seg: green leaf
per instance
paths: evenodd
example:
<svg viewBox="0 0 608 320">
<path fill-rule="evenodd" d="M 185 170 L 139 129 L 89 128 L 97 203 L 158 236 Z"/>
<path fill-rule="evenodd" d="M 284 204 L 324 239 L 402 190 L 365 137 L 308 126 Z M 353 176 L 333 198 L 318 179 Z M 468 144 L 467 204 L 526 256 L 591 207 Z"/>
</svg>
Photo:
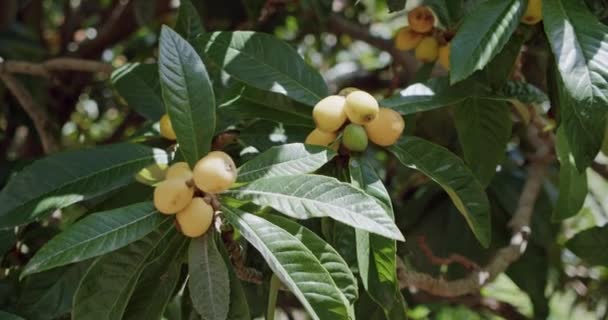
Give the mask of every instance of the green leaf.
<svg viewBox="0 0 608 320">
<path fill-rule="evenodd" d="M 219 242 L 219 250 L 226 266 L 228 270 L 230 285 L 230 307 L 227 318 L 231 320 L 250 320 L 251 318 L 250 309 L 248 304 L 247 297 L 240 279 L 237 276 L 235 272 L 227 250 L 223 242 Z"/>
<path fill-rule="evenodd" d="M 516 81 L 507 81 L 505 85 L 501 89 L 501 93 L 506 99 L 510 100 L 514 99 L 522 103 L 530 104 L 532 103 L 536 104 L 540 104 L 548 101 L 549 100 L 547 96 L 543 91 L 531 84 L 526 82 Z"/>
<path fill-rule="evenodd" d="M 128 106 L 147 118 L 156 121 L 165 113 L 165 109 L 160 92 L 160 85 L 157 64 L 128 63 L 114 71 L 111 77 L 111 81 L 114 87 L 120 95 L 128 104 Z"/>
<path fill-rule="evenodd" d="M 507 144 L 510 140 L 512 127 L 511 114 L 510 109 L 505 102 L 471 98 L 456 106 L 455 110 L 454 119 L 459 139 L 464 155 L 464 159 L 483 186 L 487 186 L 496 172 L 496 168 L 501 163 L 505 156 Z"/>
<path fill-rule="evenodd" d="M 152 202 L 143 202 L 126 207 L 93 214 L 86 217 L 46 243 L 26 265 L 20 277 L 71 263 L 78 262 L 116 250 L 142 238 L 154 230 L 161 224 L 169 220 L 167 216 L 160 214 L 155 208 Z"/>
<path fill-rule="evenodd" d="M 608 266 L 608 252 L 606 249 L 608 246 L 608 225 L 604 225 L 603 227 L 596 227 L 582 231 L 566 242 L 566 248 L 567 248 L 587 263 L 593 266 L 597 265 Z"/>
<path fill-rule="evenodd" d="M 319 261 L 323 267 L 327 270 L 337 286 L 352 305 L 358 297 L 358 292 L 357 281 L 346 263 L 339 253 L 320 237 L 313 232 L 297 223 L 285 218 L 274 215 L 267 215 L 263 218 L 288 232 L 304 244 L 315 256 Z"/>
<path fill-rule="evenodd" d="M 575 0 L 548 0 L 543 2 L 543 15 L 545 32 L 549 40 L 560 76 L 558 76 L 559 106 L 566 135 L 579 172 L 590 165 L 601 147 L 606 116 L 608 109 L 608 65 L 605 58 L 608 54 L 608 41 L 605 36 L 608 32 L 608 27 L 599 22 L 595 16 L 589 12 L 585 5 Z"/>
<path fill-rule="evenodd" d="M 45 272 L 28 277 L 24 280 L 20 290 L 19 298 L 17 304 L 17 308 L 22 315 L 29 319 L 34 319 L 38 320 L 47 319 L 55 319 L 67 314 L 71 311 L 73 296 L 80 282 L 88 269 L 91 263 L 81 263 Z"/>
<path fill-rule="evenodd" d="M 3 320 L 26 320 L 16 315 L 3 311 L 0 310 L 0 319 Z"/>
<path fill-rule="evenodd" d="M 191 300 L 196 311 L 205 319 L 226 319 L 229 311 L 230 295 L 229 274 L 225 263 L 215 243 L 213 232 L 208 232 L 205 236 L 197 238 L 191 240 L 188 250 L 189 279 L 188 284 Z"/>
<path fill-rule="evenodd" d="M 173 296 L 179 281 L 183 257 L 182 256 L 186 251 L 189 238 L 184 237 L 176 234 L 168 245 L 159 248 L 158 256 L 151 254 L 149 260 L 142 271 L 125 311 L 123 319 L 160 319 L 163 314 L 166 307 Z"/>
<path fill-rule="evenodd" d="M 132 181 L 134 174 L 144 167 L 152 163 L 168 163 L 168 156 L 163 150 L 150 148 L 145 146 L 125 143 L 98 147 L 93 149 L 86 149 L 55 154 L 34 162 L 12 178 L 0 194 L 0 229 L 12 227 L 27 223 L 56 209 L 60 209 L 83 200 L 89 199 L 109 192 L 127 184 Z"/>
<path fill-rule="evenodd" d="M 246 85 L 240 82 L 234 81 L 234 84 L 223 94 L 222 101 L 218 105 L 218 112 L 223 112 L 227 113 L 231 116 L 244 120 L 257 119 L 257 118 L 269 120 L 287 125 L 301 126 L 309 128 L 314 128 L 314 123 L 312 117 L 312 108 L 308 105 L 295 101 L 284 95 L 260 89 Z"/>
<path fill-rule="evenodd" d="M 305 127 L 293 126 L 285 126 L 279 123 L 275 123 L 268 121 L 257 121 L 252 124 L 244 128 L 240 131 L 239 138 L 240 141 L 247 146 L 252 146 L 260 151 L 264 151 L 269 148 L 287 143 L 300 143 L 305 140 L 311 130 Z"/>
<path fill-rule="evenodd" d="M 191 0 L 181 0 L 179 6 L 177 19 L 175 27 L 175 31 L 181 35 L 185 39 L 192 44 L 194 40 L 197 36 L 201 34 L 205 31 L 200 17 L 198 13 L 197 8 L 192 4 Z"/>
<path fill-rule="evenodd" d="M 559 190 L 558 197 L 552 217 L 553 221 L 560 221 L 576 215 L 582 208 L 588 192 L 587 177 L 585 170 L 581 173 L 577 170 L 573 160 L 563 126 L 557 129 L 556 148 L 560 163 L 559 182 Z"/>
<path fill-rule="evenodd" d="M 417 83 L 408 87 L 396 95 L 380 102 L 381 106 L 393 109 L 404 115 L 412 114 L 444 107 L 458 103 L 466 99 L 473 89 L 469 86 L 465 91 L 460 83 L 454 86 L 450 86 L 447 78 L 434 78 L 425 83 Z"/>
<path fill-rule="evenodd" d="M 312 252 L 293 235 L 260 217 L 234 208 L 223 207 L 222 209 L 227 221 L 240 231 L 244 238 L 260 252 L 274 273 L 282 282 L 297 298 L 312 319 L 348 319 L 348 302 L 336 285 L 328 272 L 321 264 Z"/>
<path fill-rule="evenodd" d="M 511 78 L 515 69 L 517 61 L 520 56 L 521 50 L 524 43 L 533 29 L 529 28 L 521 32 L 514 33 L 501 51 L 485 66 L 481 72 L 486 81 L 492 88 L 499 89 L 504 86 L 507 81 Z"/>
<path fill-rule="evenodd" d="M 337 155 L 335 152 L 328 148 L 306 145 L 299 143 L 294 143 L 273 147 L 242 165 L 238 170 L 238 178 L 237 182 L 250 182 L 262 178 L 266 178 L 280 176 L 291 176 L 304 174 L 314 172 Z"/>
<path fill-rule="evenodd" d="M 525 3 L 521 0 L 490 0 L 479 4 L 471 14 L 466 15 L 452 42 L 450 60 L 450 82 L 455 83 L 465 79 L 471 75 L 474 71 L 483 69 L 503 48 L 520 22 L 520 18 L 525 8 Z"/>
<path fill-rule="evenodd" d="M 474 234 L 484 247 L 488 247 L 491 239 L 491 230 L 489 201 L 482 186 L 462 160 L 445 148 L 419 138 L 410 136 L 405 136 L 389 149 L 400 161 L 404 165 L 421 172 L 436 182 L 447 192 L 456 208 L 462 213 Z"/>
<path fill-rule="evenodd" d="M 406 0 L 387 0 L 387 4 L 390 12 L 400 11 L 404 9 L 405 8 Z"/>
<path fill-rule="evenodd" d="M 269 206 L 286 215 L 298 219 L 304 219 L 324 217 L 330 217 L 351 226 L 393 239 L 404 240 L 403 236 L 392 220 L 386 214 L 384 210 L 374 199 L 358 189 L 348 184 L 340 182 L 334 178 L 317 175 L 298 175 L 300 176 L 261 178 L 239 189 L 231 190 L 225 193 L 241 200 L 251 201 L 260 206 Z"/>
<path fill-rule="evenodd" d="M 170 243 L 173 238 L 182 237 L 174 228 L 172 223 L 168 221 L 158 229 L 144 238 L 125 247 L 97 259 L 89 269 L 80 284 L 75 295 L 72 314 L 73 319 L 121 319 L 140 276 L 148 260 Z"/>
<path fill-rule="evenodd" d="M 356 230 L 357 236 L 357 253 L 359 270 L 359 274 L 363 284 L 370 297 L 386 311 L 390 310 L 393 306 L 395 298 L 395 294 L 398 290 L 396 268 L 396 252 L 397 250 L 395 241 L 359 230 Z M 394 220 L 394 215 L 391 200 L 387 190 L 371 164 L 360 158 L 352 157 L 349 163 L 350 175 L 351 183 L 375 198 L 378 202 L 385 210 L 386 214 L 390 219 Z"/>
<path fill-rule="evenodd" d="M 159 71 L 163 98 L 174 130 L 176 134 L 180 151 L 192 168 L 200 158 L 210 150 L 216 124 L 215 107 L 215 99 L 212 85 L 205 66 L 193 47 L 176 32 L 163 25 L 159 45 Z"/>
<path fill-rule="evenodd" d="M 8 229 L 4 230 L 0 230 L 0 256 L 2 256 L 10 249 L 15 246 L 17 239 L 14 229 Z"/>
<path fill-rule="evenodd" d="M 256 88 L 281 94 L 289 97 L 299 102 L 312 106 L 328 94 L 327 86 L 319 73 L 306 63 L 290 45 L 268 34 L 245 31 L 237 31 L 235 32 L 217 32 L 211 33 L 197 39 L 197 49 L 206 62 L 208 60 L 221 67 L 234 78 Z"/>
</svg>

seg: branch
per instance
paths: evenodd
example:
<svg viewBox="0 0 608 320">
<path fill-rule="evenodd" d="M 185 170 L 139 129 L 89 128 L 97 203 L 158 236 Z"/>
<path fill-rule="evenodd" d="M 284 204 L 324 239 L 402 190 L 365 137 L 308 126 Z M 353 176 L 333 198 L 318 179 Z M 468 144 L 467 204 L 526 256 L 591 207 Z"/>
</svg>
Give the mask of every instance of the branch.
<svg viewBox="0 0 608 320">
<path fill-rule="evenodd" d="M 591 164 L 591 168 L 599 175 L 605 179 L 607 179 L 608 181 L 608 165 L 602 164 L 598 162 L 594 162 Z"/>
<path fill-rule="evenodd" d="M 422 292 L 420 292 L 413 295 L 412 296 L 417 303 L 427 304 L 437 302 L 459 305 L 464 305 L 475 310 L 487 310 L 506 319 L 516 320 L 523 319 L 527 319 L 527 317 L 520 313 L 516 307 L 506 302 L 487 297 L 483 297 L 479 295 L 468 295 L 466 296 L 449 298 L 433 296 Z"/>
<path fill-rule="evenodd" d="M 434 254 L 431 249 L 426 242 L 426 237 L 422 235 L 417 238 L 418 244 L 420 248 L 429 261 L 434 265 L 449 265 L 454 263 L 462 265 L 465 268 L 471 270 L 476 270 L 480 267 L 473 261 L 459 254 L 451 254 L 446 258 L 439 257 Z"/>
<path fill-rule="evenodd" d="M 109 74 L 113 71 L 113 67 L 111 64 L 105 63 L 99 61 L 73 58 L 61 57 L 63 58 L 54 58 L 40 63 L 36 63 L 24 61 L 8 61 L 0 62 L 0 73 L 3 72 L 21 74 L 26 74 L 48 78 L 51 76 L 51 72 L 56 71 L 67 71 L 94 72 Z"/>
<path fill-rule="evenodd" d="M 545 141 L 539 138 L 539 130 L 534 126 L 529 126 L 528 133 L 530 142 L 536 146 L 537 154 L 533 157 L 528 170 L 528 176 L 519 199 L 517 208 L 509 224 L 512 231 L 511 241 L 509 245 L 500 249 L 485 267 L 472 272 L 465 278 L 449 281 L 435 278 L 428 274 L 407 269 L 403 261 L 398 258 L 398 277 L 401 288 L 413 287 L 441 297 L 456 297 L 478 292 L 477 291 L 503 272 L 524 253 L 531 230 L 530 225 L 535 202 L 540 192 L 548 162 L 548 154 L 550 149 Z"/>
<path fill-rule="evenodd" d="M 23 108 L 32 120 L 40 138 L 45 153 L 51 153 L 59 150 L 58 129 L 55 124 L 50 118 L 46 110 L 41 106 L 37 104 L 31 95 L 27 90 L 15 77 L 10 74 L 1 72 L 0 69 L 0 79 L 4 82 L 6 86 Z"/>
</svg>

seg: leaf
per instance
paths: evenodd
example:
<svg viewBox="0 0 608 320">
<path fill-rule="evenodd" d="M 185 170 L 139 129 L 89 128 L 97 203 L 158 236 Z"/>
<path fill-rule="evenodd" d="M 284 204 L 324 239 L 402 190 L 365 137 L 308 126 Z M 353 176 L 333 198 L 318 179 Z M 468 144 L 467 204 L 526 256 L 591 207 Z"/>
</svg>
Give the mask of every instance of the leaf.
<svg viewBox="0 0 608 320">
<path fill-rule="evenodd" d="M 231 190 L 225 193 L 241 200 L 250 201 L 260 206 L 269 206 L 286 215 L 298 219 L 304 219 L 324 217 L 330 217 L 351 226 L 393 239 L 404 240 L 403 236 L 392 220 L 387 216 L 383 209 L 374 199 L 350 185 L 329 177 L 317 175 L 298 175 L 300 176 L 261 178 L 239 189 Z"/>
<path fill-rule="evenodd" d="M 360 230 L 356 230 L 357 236 L 357 251 L 359 270 L 359 274 L 363 284 L 370 297 L 386 311 L 390 310 L 393 306 L 395 298 L 395 294 L 398 290 L 396 268 L 397 268 L 396 259 L 396 241 L 368 233 Z M 390 219 L 394 220 L 394 216 L 390 197 L 383 183 L 378 176 L 373 167 L 368 162 L 361 158 L 351 157 L 349 164 L 351 183 L 375 198 L 381 206 L 385 209 L 385 213 Z"/>
<path fill-rule="evenodd" d="M 236 274 L 228 253 L 223 242 L 219 242 L 219 250 L 226 266 L 228 270 L 230 285 L 230 307 L 227 318 L 231 320 L 250 320 L 251 318 L 250 309 L 248 303 L 247 297 L 240 279 L 238 278 Z"/>
<path fill-rule="evenodd" d="M 329 273 L 334 282 L 351 304 L 358 298 L 358 292 L 357 281 L 346 263 L 339 253 L 320 237 L 313 232 L 297 223 L 285 218 L 274 215 L 265 215 L 264 219 L 285 230 L 294 236 L 312 252 L 322 265 Z"/>
<path fill-rule="evenodd" d="M 135 144 L 124 143 L 104 146 L 88 149 L 58 153 L 39 160 L 24 169 L 13 178 L 9 182 L 0 194 L 0 229 L 13 227 L 30 222 L 43 215 L 60 208 L 110 192 L 133 181 L 133 175 L 146 166 L 152 163 L 168 163 L 167 154 L 162 150 Z"/>
<path fill-rule="evenodd" d="M 259 118 L 269 120 L 287 125 L 302 126 L 308 128 L 314 128 L 314 123 L 312 117 L 312 108 L 308 105 L 295 101 L 284 95 L 259 89 L 244 84 L 240 82 L 234 81 L 235 82 L 225 93 L 218 107 L 218 112 L 224 112 L 239 119 L 247 120 Z"/>
<path fill-rule="evenodd" d="M 478 5 L 472 13 L 466 15 L 452 42 L 450 60 L 450 82 L 455 83 L 465 79 L 471 75 L 474 71 L 483 69 L 504 47 L 519 24 L 521 16 L 525 7 L 522 0 L 489 0 Z"/>
<path fill-rule="evenodd" d="M 608 27 L 599 22 L 595 16 L 589 12 L 587 8 L 578 1 L 568 0 L 548 0 L 543 3 L 543 10 L 544 28 L 550 43 L 559 73 L 558 79 L 559 103 L 562 121 L 578 170 L 581 171 L 591 164 L 601 147 L 608 103 L 608 65 L 605 58 L 608 54 L 608 41 L 605 36 L 608 32 Z"/>
<path fill-rule="evenodd" d="M 215 107 L 215 99 L 212 85 L 205 66 L 192 46 L 174 31 L 164 25 L 161 31 L 159 50 L 159 66 L 160 80 L 163 98 L 182 154 L 191 167 L 210 150 L 216 124 Z"/>
<path fill-rule="evenodd" d="M 260 252 L 274 273 L 282 282 L 298 299 L 312 319 L 348 319 L 347 306 L 348 302 L 337 287 L 328 272 L 308 248 L 293 235 L 262 218 L 235 208 L 221 207 L 227 221 L 240 231 L 244 238 Z"/>
<path fill-rule="evenodd" d="M 165 309 L 173 295 L 178 284 L 183 260 L 182 256 L 186 250 L 189 238 L 184 237 L 179 235 L 175 235 L 169 244 L 160 248 L 157 258 L 152 253 L 149 260 L 142 271 L 125 311 L 123 319 L 161 319 Z"/>
<path fill-rule="evenodd" d="M 38 320 L 47 319 L 56 319 L 70 312 L 74 294 L 80 282 L 91 264 L 86 262 L 44 272 L 28 277 L 23 282 L 20 291 L 17 307 L 20 313 L 28 319 L 34 319 Z"/>
<path fill-rule="evenodd" d="M 451 88 L 447 78 L 434 78 L 425 83 L 418 83 L 411 85 L 396 95 L 380 102 L 383 107 L 391 108 L 399 112 L 403 115 L 407 115 L 439 108 L 444 107 L 458 103 L 466 99 L 467 95 L 471 93 L 472 89 L 470 86 L 465 92 L 459 83 Z"/>
<path fill-rule="evenodd" d="M 560 163 L 559 182 L 559 187 L 558 198 L 553 213 L 552 220 L 556 221 L 560 221 L 576 215 L 582 208 L 588 192 L 587 177 L 585 170 L 581 173 L 577 170 L 573 160 L 563 126 L 560 126 L 557 131 L 556 148 Z"/>
<path fill-rule="evenodd" d="M 406 0 L 387 0 L 387 4 L 389 9 L 389 12 L 401 11 L 402 10 L 405 8 Z"/>
<path fill-rule="evenodd" d="M 394 145 L 388 149 L 399 159 L 402 164 L 423 173 L 436 182 L 447 192 L 456 208 L 462 213 L 474 234 L 482 245 L 487 248 L 490 243 L 491 236 L 490 213 L 489 203 L 482 185 L 477 181 L 472 173 L 465 165 L 462 160 L 444 148 L 419 138 L 410 136 L 404 136 Z"/>
<path fill-rule="evenodd" d="M 252 124 L 242 129 L 239 135 L 239 140 L 248 146 L 252 146 L 261 152 L 273 146 L 278 146 L 287 143 L 300 143 L 305 140 L 310 131 L 308 128 L 295 126 L 286 126 L 268 121 L 257 121 Z"/>
<path fill-rule="evenodd" d="M 3 320 L 26 320 L 16 315 L 3 311 L 0 310 L 0 319 Z"/>
<path fill-rule="evenodd" d="M 133 109 L 148 119 L 156 121 L 165 113 L 165 109 L 160 92 L 160 85 L 157 64 L 128 63 L 113 72 L 111 78 L 112 84 L 119 94 L 127 102 L 129 107 Z"/>
<path fill-rule="evenodd" d="M 532 28 L 527 28 L 513 34 L 500 52 L 486 65 L 481 72 L 489 85 L 495 89 L 499 89 L 507 83 L 513 74 L 524 43 L 529 38 L 532 32 Z"/>
<path fill-rule="evenodd" d="M 335 157 L 336 153 L 332 150 L 327 148 L 307 145 L 299 143 L 294 143 L 273 147 L 242 165 L 238 170 L 238 178 L 237 182 L 250 182 L 262 178 L 267 178 L 279 176 L 292 176 L 310 173 L 315 171 Z"/>
<path fill-rule="evenodd" d="M 169 244 L 174 237 L 183 237 L 177 233 L 170 220 L 146 237 L 125 247 L 97 259 L 89 269 L 76 292 L 74 300 L 72 315 L 72 319 L 121 319 L 140 276 L 149 258 Z"/>
<path fill-rule="evenodd" d="M 328 95 L 328 89 L 321 75 L 304 61 L 296 51 L 286 43 L 268 34 L 245 31 L 238 31 L 234 32 L 217 32 L 211 33 L 197 39 L 197 50 L 204 58 L 221 67 L 234 78 L 256 88 L 281 94 L 308 105 L 315 105 L 319 100 Z"/>
<path fill-rule="evenodd" d="M 197 238 L 191 240 L 188 250 L 189 279 L 188 284 L 191 300 L 196 311 L 205 319 L 226 319 L 229 311 L 230 297 L 230 288 L 228 271 L 225 263 L 215 243 L 213 232 L 208 232 L 205 236 Z"/>
<path fill-rule="evenodd" d="M 197 8 L 192 4 L 191 0 L 181 0 L 179 6 L 177 19 L 175 27 L 175 31 L 181 35 L 187 41 L 192 44 L 194 40 L 197 36 L 201 34 L 205 31 L 200 17 Z"/>
<path fill-rule="evenodd" d="M 596 227 L 582 231 L 566 242 L 566 248 L 567 248 L 587 263 L 593 266 L 599 265 L 608 266 L 608 252 L 606 248 L 608 245 L 608 225 L 604 225 L 603 227 Z"/>
<path fill-rule="evenodd" d="M 529 83 L 518 81 L 507 81 L 505 85 L 501 89 L 502 94 L 509 100 L 515 99 L 522 103 L 531 104 L 540 104 L 548 101 L 549 100 L 546 94 L 541 90 L 533 85 Z"/>
<path fill-rule="evenodd" d="M 28 263 L 23 270 L 20 277 L 72 263 L 81 261 L 116 250 L 142 238 L 154 230 L 161 224 L 169 220 L 167 216 L 160 214 L 155 208 L 152 202 L 143 202 L 126 207 L 92 214 L 79 221 L 45 244 Z"/>
<path fill-rule="evenodd" d="M 507 145 L 511 137 L 512 122 L 510 108 L 503 102 L 472 98 L 465 101 L 458 105 L 455 109 L 454 119 L 459 139 L 464 155 L 464 159 L 483 186 L 487 186 L 496 172 L 496 168 L 503 160 L 505 156 Z"/>
<path fill-rule="evenodd" d="M 0 230 L 0 257 L 4 255 L 8 250 L 15 246 L 17 239 L 17 237 L 15 233 L 15 230 L 11 229 L 7 229 L 5 230 Z"/>
</svg>

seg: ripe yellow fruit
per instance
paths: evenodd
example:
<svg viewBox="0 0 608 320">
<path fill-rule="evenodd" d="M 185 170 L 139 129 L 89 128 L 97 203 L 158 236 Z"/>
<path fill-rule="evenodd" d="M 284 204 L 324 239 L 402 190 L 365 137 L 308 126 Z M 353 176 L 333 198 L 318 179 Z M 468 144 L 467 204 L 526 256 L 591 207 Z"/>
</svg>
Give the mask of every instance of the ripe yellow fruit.
<svg viewBox="0 0 608 320">
<path fill-rule="evenodd" d="M 198 161 L 193 170 L 193 177 L 195 185 L 201 190 L 207 193 L 219 193 L 226 190 L 236 181 L 237 175 L 237 171 L 236 166 L 231 157 L 227 154 L 221 151 L 213 151 Z"/>
<path fill-rule="evenodd" d="M 416 48 L 415 55 L 416 59 L 422 62 L 427 63 L 433 62 L 437 59 L 438 55 L 438 41 L 433 37 L 429 36 L 424 38 Z"/>
<path fill-rule="evenodd" d="M 449 42 L 448 44 L 443 46 L 439 47 L 438 52 L 438 61 L 442 67 L 448 71 L 450 70 L 450 52 L 451 50 Z"/>
<path fill-rule="evenodd" d="M 355 87 L 347 87 L 342 89 L 341 89 L 338 94 L 340 96 L 345 97 L 349 94 L 355 91 L 359 91 L 361 90 Z"/>
<path fill-rule="evenodd" d="M 166 173 L 166 180 L 178 178 L 186 180 L 188 180 L 192 179 L 193 174 L 192 173 L 189 166 L 186 162 L 177 162 L 169 167 Z"/>
<path fill-rule="evenodd" d="M 424 35 L 416 32 L 411 29 L 411 27 L 406 27 L 401 29 L 400 29 L 394 39 L 395 47 L 400 50 L 405 51 L 413 49 L 417 47 L 424 37 Z"/>
<path fill-rule="evenodd" d="M 385 108 L 380 108 L 378 116 L 376 119 L 365 126 L 368 138 L 374 143 L 380 146 L 388 146 L 392 145 L 401 137 L 405 124 L 402 116 L 397 112 L 391 109 Z"/>
<path fill-rule="evenodd" d="M 528 0 L 528 4 L 523 16 L 522 17 L 521 22 L 525 24 L 531 25 L 536 24 L 542 20 L 542 0 Z"/>
<path fill-rule="evenodd" d="M 418 7 L 412 10 L 408 14 L 408 22 L 413 31 L 420 33 L 425 33 L 429 32 L 434 28 L 435 18 L 432 11 L 427 7 Z"/>
<path fill-rule="evenodd" d="M 176 219 L 180 228 L 182 233 L 187 236 L 193 238 L 201 236 L 207 232 L 212 225 L 214 214 L 214 210 L 212 206 L 208 204 L 200 197 L 195 197 L 188 206 L 176 214 Z"/>
<path fill-rule="evenodd" d="M 183 179 L 172 179 L 170 180 L 166 180 L 158 184 L 154 191 L 154 204 L 157 210 L 165 214 L 174 214 L 185 208 L 191 202 L 194 192 L 193 188 L 188 186 Z"/>
<path fill-rule="evenodd" d="M 325 132 L 318 129 L 314 129 L 314 130 L 310 132 L 305 141 L 305 144 L 322 146 L 331 148 L 337 151 L 339 144 L 337 143 L 332 143 L 337 139 L 337 134 L 333 132 Z"/>
<path fill-rule="evenodd" d="M 379 106 L 377 100 L 373 96 L 366 92 L 362 91 L 356 91 L 347 95 L 346 100 L 346 104 L 345 111 L 348 118 L 353 123 L 362 125 L 368 123 L 374 119 L 378 115 Z"/>
<path fill-rule="evenodd" d="M 176 140 L 176 135 L 173 129 L 172 124 L 168 115 L 169 114 L 165 114 L 161 117 L 160 122 L 160 134 L 167 139 L 172 140 Z"/>
<path fill-rule="evenodd" d="M 320 130 L 327 132 L 336 132 L 346 121 L 347 117 L 345 111 L 345 98 L 338 95 L 332 95 L 323 99 L 316 104 L 313 110 L 313 118 L 317 128 Z"/>
</svg>

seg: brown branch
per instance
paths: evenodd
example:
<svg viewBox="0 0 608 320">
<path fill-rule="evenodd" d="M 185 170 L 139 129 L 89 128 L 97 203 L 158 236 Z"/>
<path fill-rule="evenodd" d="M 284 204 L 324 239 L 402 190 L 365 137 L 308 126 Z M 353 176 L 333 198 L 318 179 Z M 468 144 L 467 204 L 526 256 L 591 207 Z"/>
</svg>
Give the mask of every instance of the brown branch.
<svg viewBox="0 0 608 320">
<path fill-rule="evenodd" d="M 543 140 L 539 137 L 539 130 L 532 124 L 528 129 L 528 137 L 530 141 L 537 149 L 537 153 L 532 157 L 527 179 L 519 199 L 517 209 L 508 225 L 512 230 L 512 237 L 509 245 L 500 249 L 486 266 L 469 274 L 466 278 L 448 281 L 435 278 L 428 274 L 407 269 L 402 260 L 398 259 L 398 275 L 401 288 L 413 287 L 441 297 L 457 297 L 477 292 L 480 288 L 491 281 L 505 270 L 522 255 L 526 248 L 529 235 L 531 231 L 530 224 L 535 202 L 540 192 L 549 158 L 548 155 L 551 150 L 549 146 L 551 139 Z"/>
<path fill-rule="evenodd" d="M 424 235 L 422 235 L 417 238 L 418 245 L 424 254 L 431 263 L 435 265 L 449 265 L 454 263 L 462 265 L 465 268 L 471 270 L 476 270 L 480 267 L 473 261 L 459 254 L 451 254 L 446 258 L 439 257 L 434 254 L 431 249 L 426 242 L 426 239 Z"/>
<path fill-rule="evenodd" d="M 36 63 L 24 61 L 14 61 L 10 60 L 0 63 L 0 72 L 3 72 L 19 74 L 27 74 L 49 78 L 54 71 L 69 71 L 92 72 L 97 72 L 109 74 L 113 71 L 112 65 L 98 61 L 73 58 L 63 57 L 59 58 L 50 59 L 41 63 Z"/>
<path fill-rule="evenodd" d="M 51 153 L 59 150 L 60 144 L 58 137 L 59 131 L 55 123 L 50 118 L 46 110 L 42 106 L 38 105 L 28 91 L 15 77 L 10 74 L 1 72 L 0 69 L 0 79 L 4 82 L 6 86 L 23 108 L 32 120 L 40 138 L 45 153 Z"/>
<path fill-rule="evenodd" d="M 608 165 L 599 163 L 598 162 L 594 162 L 591 164 L 591 168 L 599 175 L 605 179 L 608 180 Z"/>
</svg>

